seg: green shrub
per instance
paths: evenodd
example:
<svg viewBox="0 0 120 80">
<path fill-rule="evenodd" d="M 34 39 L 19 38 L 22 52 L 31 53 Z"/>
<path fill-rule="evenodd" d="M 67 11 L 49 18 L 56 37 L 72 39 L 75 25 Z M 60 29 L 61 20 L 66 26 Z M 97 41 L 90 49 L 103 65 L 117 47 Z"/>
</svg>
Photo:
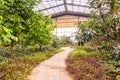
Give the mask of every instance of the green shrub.
<svg viewBox="0 0 120 80">
<path fill-rule="evenodd" d="M 82 46 L 78 46 L 77 50 L 78 49 L 79 50 L 80 49 L 81 50 L 92 49 L 92 46 L 86 45 Z"/>
<path fill-rule="evenodd" d="M 76 57 L 85 56 L 96 56 L 100 55 L 96 52 L 88 52 L 85 50 L 74 50 L 76 51 L 71 51 L 70 54 L 70 56 Z"/>
</svg>

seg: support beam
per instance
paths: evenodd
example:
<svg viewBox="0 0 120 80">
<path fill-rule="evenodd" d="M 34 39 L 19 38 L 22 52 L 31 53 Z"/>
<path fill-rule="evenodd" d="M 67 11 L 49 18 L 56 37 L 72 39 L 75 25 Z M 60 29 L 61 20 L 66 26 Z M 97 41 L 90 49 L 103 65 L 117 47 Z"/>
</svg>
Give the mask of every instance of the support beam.
<svg viewBox="0 0 120 80">
<path fill-rule="evenodd" d="M 66 11 L 68 12 L 65 11 L 63 12 L 61 12 L 56 14 L 52 14 L 52 18 L 54 18 L 66 15 L 68 15 L 79 16 L 86 17 L 90 17 L 90 14 L 82 13 L 78 12 Z"/>
<path fill-rule="evenodd" d="M 66 0 L 63 0 L 64 2 L 65 11 L 68 11 L 67 7 L 67 3 Z"/>
<path fill-rule="evenodd" d="M 41 9 L 43 10 L 37 10 L 40 12 L 41 11 L 48 10 L 49 9 L 58 7 L 63 5 L 65 4 L 59 4 L 59 5 L 48 7 L 50 8 Z"/>
<path fill-rule="evenodd" d="M 76 4 L 67 3 L 65 4 L 61 4 L 47 8 L 40 10 L 39 9 L 39 13 L 41 11 L 47 10 L 53 8 L 60 7 L 58 6 L 66 5 L 65 9 L 66 8 L 65 10 L 68 11 L 67 9 L 67 5 L 78 6 L 78 7 L 82 7 L 91 8 L 89 6 Z"/>
</svg>

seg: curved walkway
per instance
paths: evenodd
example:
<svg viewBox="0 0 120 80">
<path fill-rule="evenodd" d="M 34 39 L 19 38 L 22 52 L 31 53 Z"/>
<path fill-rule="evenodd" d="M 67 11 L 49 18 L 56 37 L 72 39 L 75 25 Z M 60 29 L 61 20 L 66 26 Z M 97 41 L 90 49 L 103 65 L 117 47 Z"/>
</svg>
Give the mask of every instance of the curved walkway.
<svg viewBox="0 0 120 80">
<path fill-rule="evenodd" d="M 49 59 L 44 61 L 38 65 L 38 66 L 34 68 L 30 76 L 28 76 L 28 79 L 31 80 L 73 80 L 71 76 L 67 73 L 66 68 L 65 60 L 69 53 L 72 49 L 70 47 L 66 47 L 65 46 L 64 51 L 58 53 Z"/>
</svg>

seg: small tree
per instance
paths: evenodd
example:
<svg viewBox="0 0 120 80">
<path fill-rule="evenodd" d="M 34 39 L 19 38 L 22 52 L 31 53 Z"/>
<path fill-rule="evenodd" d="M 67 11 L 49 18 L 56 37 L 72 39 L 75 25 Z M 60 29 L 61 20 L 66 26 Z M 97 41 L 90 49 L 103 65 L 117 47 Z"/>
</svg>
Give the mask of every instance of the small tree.
<svg viewBox="0 0 120 80">
<path fill-rule="evenodd" d="M 13 59 L 14 55 L 14 51 L 13 48 L 15 44 L 22 40 L 23 40 L 23 39 L 26 34 L 27 29 L 28 31 L 29 23 L 28 25 L 27 20 L 31 18 L 31 15 L 33 15 L 33 10 L 32 12 L 33 7 L 35 4 L 36 0 L 0 0 L 0 16 L 1 14 L 3 18 L 2 21 L 4 21 L 0 24 L 2 25 L 0 31 L 1 37 L 0 35 L 0 40 L 3 45 L 9 45 L 10 47 L 11 56 Z"/>
<path fill-rule="evenodd" d="M 32 18 L 31 25 L 29 29 L 30 29 L 29 33 L 28 34 L 26 42 L 27 40 L 27 42 L 25 43 L 34 45 L 39 44 L 40 49 L 40 51 L 43 45 L 48 45 L 50 42 L 51 37 L 53 28 L 54 28 L 54 22 L 53 24 L 52 20 L 50 16 L 48 17 L 44 17 L 44 14 L 42 13 L 35 12 L 35 14 Z"/>
</svg>

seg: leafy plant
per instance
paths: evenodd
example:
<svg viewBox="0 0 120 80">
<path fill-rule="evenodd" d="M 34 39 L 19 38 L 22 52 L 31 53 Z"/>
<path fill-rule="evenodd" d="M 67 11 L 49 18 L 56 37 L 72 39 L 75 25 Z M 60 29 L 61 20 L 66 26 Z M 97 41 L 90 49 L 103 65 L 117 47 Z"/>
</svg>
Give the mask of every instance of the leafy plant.
<svg viewBox="0 0 120 80">
<path fill-rule="evenodd" d="M 61 36 L 60 39 L 60 44 L 63 45 L 72 45 L 73 42 L 72 41 L 70 37 L 66 36 Z"/>
<path fill-rule="evenodd" d="M 119 47 L 115 47 L 114 50 L 113 55 L 112 55 L 116 60 L 120 60 L 119 57 L 120 59 L 120 45 L 117 46 Z"/>
<path fill-rule="evenodd" d="M 45 17 L 43 13 L 39 13 L 34 11 L 33 9 L 36 4 L 39 0 L 7 0 L 1 0 L 0 3 L 0 14 L 2 17 L 2 19 L 0 19 L 0 37 L 0 45 L 4 46 L 8 46 L 10 47 L 11 57 L 13 58 L 15 54 L 14 48 L 17 44 L 25 46 L 28 45 L 34 45 L 38 44 L 40 48 L 41 49 L 43 45 L 48 45 L 50 43 L 51 39 L 52 31 L 54 27 L 54 23 L 52 21 L 51 17 Z"/>
<path fill-rule="evenodd" d="M 57 36 L 53 35 L 52 40 L 52 47 L 56 48 L 60 46 L 60 40 Z"/>
<path fill-rule="evenodd" d="M 29 26 L 29 23 L 28 25 L 27 20 L 31 18 L 31 16 L 33 13 L 32 9 L 36 2 L 36 0 L 29 0 L 31 1 L 27 0 L 26 1 L 24 0 L 19 0 L 21 1 L 15 0 L 1 0 L 0 3 L 0 15 L 3 17 L 2 22 L 4 22 L 0 25 L 2 25 L 1 33 L 2 31 L 0 41 L 2 45 L 6 45 L 10 46 L 11 57 L 13 58 L 14 56 L 14 48 L 13 48 L 15 44 L 19 42 L 24 39 L 24 37 L 26 34 L 27 30 Z"/>
<path fill-rule="evenodd" d="M 42 13 L 35 12 L 34 16 L 32 17 L 32 21 L 30 21 L 31 27 L 30 25 L 29 31 L 27 35 L 27 39 L 26 39 L 25 43 L 30 45 L 34 45 L 38 44 L 40 48 L 40 51 L 43 45 L 48 45 L 50 43 L 52 35 L 52 31 L 54 27 L 54 22 L 53 24 L 52 20 L 50 16 L 48 17 L 44 17 L 44 14 Z"/>
<path fill-rule="evenodd" d="M 78 42 L 78 45 L 82 45 L 89 42 L 93 40 L 97 37 L 97 35 L 96 31 L 89 27 L 92 26 L 90 24 L 92 19 L 87 20 L 89 21 L 79 22 L 78 24 L 79 28 L 78 26 L 78 31 L 76 33 L 76 37 L 75 37 Z"/>
</svg>

